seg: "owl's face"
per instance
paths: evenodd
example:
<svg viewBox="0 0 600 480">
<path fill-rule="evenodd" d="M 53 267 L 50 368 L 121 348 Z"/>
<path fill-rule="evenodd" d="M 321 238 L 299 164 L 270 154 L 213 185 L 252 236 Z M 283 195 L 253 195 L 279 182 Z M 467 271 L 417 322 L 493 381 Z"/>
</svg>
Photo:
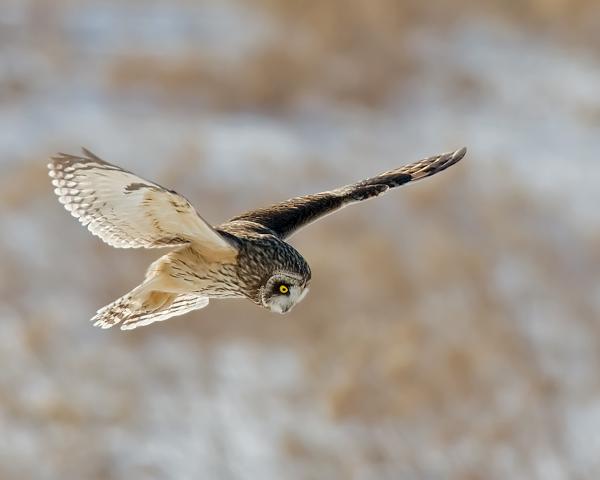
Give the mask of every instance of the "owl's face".
<svg viewBox="0 0 600 480">
<path fill-rule="evenodd" d="M 261 300 L 263 306 L 273 312 L 283 314 L 288 312 L 298 303 L 303 299 L 308 292 L 308 281 L 299 276 L 289 273 L 280 273 L 273 274 L 261 289 Z"/>
</svg>

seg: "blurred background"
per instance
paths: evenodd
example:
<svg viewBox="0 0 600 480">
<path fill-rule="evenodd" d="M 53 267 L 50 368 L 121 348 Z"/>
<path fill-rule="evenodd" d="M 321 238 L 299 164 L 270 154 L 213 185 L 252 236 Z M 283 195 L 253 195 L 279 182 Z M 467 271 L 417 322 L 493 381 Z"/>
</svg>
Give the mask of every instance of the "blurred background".
<svg viewBox="0 0 600 480">
<path fill-rule="evenodd" d="M 600 191 L 600 4 L 592 0 L 203 0 L 136 1 L 2 0 L 0 9 L 0 479 L 226 479 L 580 480 L 600 478 Z M 217 224 L 245 209 L 332 187 L 467 144 L 468 158 L 444 174 L 342 212 L 297 234 L 292 242 L 313 266 L 310 296 L 288 316 L 273 315 L 244 301 L 214 301 L 207 309 L 129 333 L 97 330 L 87 322 L 95 311 L 139 283 L 149 262 L 162 252 L 113 250 L 84 230 L 56 202 L 46 171 L 47 156 L 59 151 L 76 153 L 82 145 L 114 163 L 184 193 L 207 219 Z"/>
</svg>

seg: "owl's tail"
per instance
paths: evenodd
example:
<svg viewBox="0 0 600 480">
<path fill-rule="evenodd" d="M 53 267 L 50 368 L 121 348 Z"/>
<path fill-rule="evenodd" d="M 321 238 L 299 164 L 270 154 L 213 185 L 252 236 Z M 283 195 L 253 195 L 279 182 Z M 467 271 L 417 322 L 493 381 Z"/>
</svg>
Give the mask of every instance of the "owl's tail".
<svg viewBox="0 0 600 480">
<path fill-rule="evenodd" d="M 105 329 L 138 317 L 138 316 L 155 311 L 159 311 L 165 304 L 167 304 L 173 295 L 165 292 L 152 291 L 148 291 L 145 284 L 143 283 L 128 293 L 106 306 L 98 310 L 96 315 L 91 320 L 94 325 Z"/>
<path fill-rule="evenodd" d="M 209 302 L 209 298 L 191 294 L 179 294 L 150 289 L 147 284 L 143 283 L 125 295 L 108 305 L 100 309 L 91 320 L 95 326 L 105 329 L 121 323 L 121 330 L 133 329 L 139 326 L 147 325 L 156 321 L 162 321 L 174 316 L 181 315 L 192 310 L 205 307 Z"/>
</svg>

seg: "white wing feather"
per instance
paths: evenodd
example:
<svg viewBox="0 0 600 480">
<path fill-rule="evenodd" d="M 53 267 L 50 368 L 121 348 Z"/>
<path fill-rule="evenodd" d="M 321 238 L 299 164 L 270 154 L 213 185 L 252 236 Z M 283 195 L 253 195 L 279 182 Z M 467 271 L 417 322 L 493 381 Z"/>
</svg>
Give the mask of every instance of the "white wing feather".
<svg viewBox="0 0 600 480">
<path fill-rule="evenodd" d="M 200 216 L 185 198 L 154 183 L 145 180 L 125 170 L 105 162 L 87 150 L 83 149 L 84 155 L 80 157 L 60 153 L 52 158 L 48 166 L 55 192 L 66 209 L 94 234 L 113 247 L 124 248 L 155 248 L 195 243 L 212 250 L 232 251 L 234 247 L 230 244 L 204 220 Z"/>
</svg>

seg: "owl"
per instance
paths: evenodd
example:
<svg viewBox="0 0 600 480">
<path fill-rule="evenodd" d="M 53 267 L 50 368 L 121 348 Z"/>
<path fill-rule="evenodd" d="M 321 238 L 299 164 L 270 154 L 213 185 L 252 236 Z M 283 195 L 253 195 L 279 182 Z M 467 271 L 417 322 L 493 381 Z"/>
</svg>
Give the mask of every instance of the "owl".
<svg viewBox="0 0 600 480">
<path fill-rule="evenodd" d="M 395 169 L 356 183 L 320 193 L 293 198 L 271 206 L 243 213 L 218 226 L 212 226 L 200 216 L 187 199 L 175 192 L 143 179 L 128 171 L 104 161 L 84 148 L 81 156 L 58 153 L 47 166 L 60 203 L 92 233 L 111 246 L 119 248 L 169 248 L 170 251 L 151 264 L 142 283 L 114 302 L 98 310 L 92 321 L 96 327 L 107 328 L 118 325 L 125 331 L 206 307 L 210 298 L 246 298 L 259 306 L 280 314 L 288 312 L 306 296 L 311 280 L 311 269 L 302 255 L 287 242 L 288 238 L 301 228 L 348 205 L 376 197 L 395 187 L 431 176 L 455 164 L 465 156 L 466 148 L 435 156 Z"/>
</svg>

